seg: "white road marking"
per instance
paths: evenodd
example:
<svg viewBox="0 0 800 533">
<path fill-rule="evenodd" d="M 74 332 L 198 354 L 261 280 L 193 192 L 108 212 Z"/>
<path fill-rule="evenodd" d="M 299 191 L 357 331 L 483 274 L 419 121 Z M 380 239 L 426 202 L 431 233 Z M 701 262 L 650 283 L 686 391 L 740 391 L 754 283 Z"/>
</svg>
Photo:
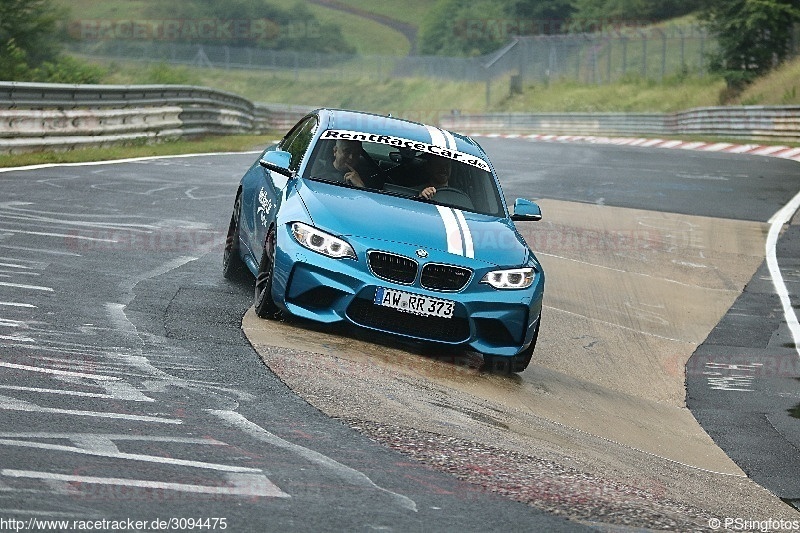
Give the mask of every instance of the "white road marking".
<svg viewBox="0 0 800 533">
<path fill-rule="evenodd" d="M 42 286 L 33 285 L 21 284 L 6 282 L 0 282 L 0 286 L 3 286 L 17 288 L 32 290 L 37 290 L 47 292 L 54 292 L 54 288 Z"/>
<path fill-rule="evenodd" d="M 73 453 L 85 455 L 168 465 L 173 466 L 190 467 L 215 471 L 241 473 L 261 473 L 261 469 L 255 468 L 229 465 L 141 454 L 120 452 L 113 446 L 108 445 L 109 439 L 113 444 L 113 440 L 102 436 L 94 436 L 90 434 L 82 437 L 74 435 L 69 438 L 75 442 L 88 444 L 88 447 L 71 446 L 42 442 L 4 438 L 0 438 L 0 446 L 11 446 L 65 453 Z M 204 444 L 223 444 L 216 441 L 211 441 Z"/>
<path fill-rule="evenodd" d="M 85 240 L 99 242 L 117 243 L 119 241 L 112 239 L 97 238 L 71 234 L 67 234 L 48 232 L 40 232 L 25 230 L 17 230 L 5 228 L 0 228 L 0 231 L 13 233 L 16 234 L 20 234 L 56 237 L 65 239 L 80 240 Z"/>
<path fill-rule="evenodd" d="M 0 367 L 5 367 L 25 371 L 43 373 L 55 375 L 90 379 L 100 381 L 118 381 L 122 379 L 118 377 L 98 374 L 90 374 L 71 371 L 67 371 L 13 363 L 8 363 L 0 360 Z"/>
<path fill-rule="evenodd" d="M 32 305 L 34 304 L 15 302 L 0 302 L 0 306 L 20 307 L 29 308 L 35 308 L 38 306 Z"/>
<path fill-rule="evenodd" d="M 650 337 L 662 339 L 675 342 L 693 345 L 697 343 L 693 341 L 674 338 L 647 332 L 642 330 L 633 328 L 608 321 L 592 317 L 571 311 L 547 305 L 544 305 L 543 308 L 549 309 L 555 312 L 560 312 L 586 319 L 590 321 L 596 322 L 638 334 Z"/>
<path fill-rule="evenodd" d="M 0 244 L 0 248 L 23 251 L 46 254 L 53 255 L 81 257 L 81 254 L 74 252 L 63 251 L 57 250 L 43 249 L 23 247 L 19 246 L 15 246 Z"/>
<path fill-rule="evenodd" d="M 0 474 L 7 477 L 37 479 L 45 481 L 58 481 L 66 483 L 79 483 L 122 486 L 149 489 L 169 490 L 200 494 L 228 495 L 287 498 L 291 496 L 282 491 L 261 474 L 255 475 L 228 475 L 228 481 L 233 486 L 213 486 L 119 478 L 57 474 L 48 472 L 8 469 L 2 469 Z"/>
<path fill-rule="evenodd" d="M 327 468 L 350 484 L 361 487 L 375 489 L 387 493 L 396 501 L 399 506 L 414 512 L 418 510 L 415 502 L 407 497 L 376 485 L 369 477 L 362 473 L 338 462 L 320 453 L 285 440 L 273 434 L 242 416 L 234 411 L 220 410 L 209 410 L 208 412 L 220 418 L 232 426 L 256 439 L 276 447 L 288 450 L 311 462 Z"/>
<path fill-rule="evenodd" d="M 776 293 L 779 295 L 786 322 L 792 335 L 796 352 L 800 357 L 800 324 L 792 306 L 791 300 L 777 260 L 777 242 L 784 224 L 788 223 L 800 206 L 800 192 L 789 202 L 769 219 L 770 229 L 768 233 L 766 244 L 766 260 Z"/>
<path fill-rule="evenodd" d="M 2 269 L 0 271 L 3 275 L 3 277 L 10 278 L 14 276 L 32 276 L 37 277 L 42 275 L 38 272 L 31 272 L 15 270 L 8 270 Z"/>
<path fill-rule="evenodd" d="M 181 419 L 166 418 L 154 416 L 134 415 L 111 412 L 102 412 L 78 410 L 54 408 L 40 406 L 33 403 L 5 396 L 0 396 L 0 409 L 14 411 L 31 412 L 47 414 L 94 417 L 97 418 L 107 418 L 125 420 L 179 425 L 183 423 Z"/>
<path fill-rule="evenodd" d="M 104 388 L 111 389 L 117 389 L 117 387 L 106 387 L 106 385 L 125 385 L 131 389 L 134 394 L 130 392 L 106 394 L 59 389 L 53 389 L 33 387 L 6 385 L 0 385 L 0 389 L 27 392 L 32 392 L 44 394 L 50 394 L 103 399 L 148 402 L 155 402 L 155 400 L 146 396 L 135 389 L 127 383 L 117 383 L 113 384 L 103 384 Z"/>
<path fill-rule="evenodd" d="M 5 340 L 17 342 L 22 342 L 35 343 L 35 339 L 28 337 L 18 335 L 0 335 L 0 340 Z"/>
<path fill-rule="evenodd" d="M 145 162 L 166 159 L 174 159 L 198 157 L 209 156 L 236 155 L 260 154 L 262 151 L 248 151 L 244 152 L 222 152 L 206 153 L 154 156 L 150 156 L 102 161 L 71 163 L 51 163 L 31 165 L 19 167 L 14 167 L 0 168 L 0 173 L 16 171 L 31 170 L 59 167 L 97 166 L 136 162 Z"/>
</svg>

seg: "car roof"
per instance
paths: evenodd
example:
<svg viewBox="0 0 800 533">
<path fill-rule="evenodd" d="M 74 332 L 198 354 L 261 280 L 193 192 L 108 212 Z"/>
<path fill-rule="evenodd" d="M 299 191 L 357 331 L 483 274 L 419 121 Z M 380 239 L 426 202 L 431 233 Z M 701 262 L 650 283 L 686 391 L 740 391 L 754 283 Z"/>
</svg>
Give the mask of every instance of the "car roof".
<svg viewBox="0 0 800 533">
<path fill-rule="evenodd" d="M 418 122 L 402 119 L 396 117 L 341 109 L 322 108 L 314 111 L 319 116 L 322 129 L 336 129 L 392 136 L 432 144 L 441 144 L 445 148 L 453 149 L 452 142 L 455 142 L 455 150 L 487 159 L 486 155 L 478 143 L 469 137 Z"/>
</svg>

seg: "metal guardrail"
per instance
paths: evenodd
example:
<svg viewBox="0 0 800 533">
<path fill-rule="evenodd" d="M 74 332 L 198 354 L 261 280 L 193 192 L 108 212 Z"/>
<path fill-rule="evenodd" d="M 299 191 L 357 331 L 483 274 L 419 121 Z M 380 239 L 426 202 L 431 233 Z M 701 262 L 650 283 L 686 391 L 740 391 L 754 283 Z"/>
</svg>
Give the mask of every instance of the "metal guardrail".
<svg viewBox="0 0 800 533">
<path fill-rule="evenodd" d="M 259 105 L 232 93 L 194 86 L 123 85 L 82 85 L 0 82 L 0 153 L 14 153 L 47 149 L 67 150 L 80 146 L 103 145 L 140 139 L 151 140 L 210 134 L 259 133 L 273 129 L 285 130 L 287 123 L 293 124 L 309 109 L 297 107 Z"/>
<path fill-rule="evenodd" d="M 732 106 L 698 108 L 672 114 L 620 113 L 542 113 L 536 114 L 512 113 L 472 114 L 468 115 L 452 114 L 441 117 L 440 124 L 444 128 L 464 133 L 532 134 L 573 135 L 662 136 L 684 136 L 693 135 L 769 141 L 800 142 L 800 106 Z"/>
<path fill-rule="evenodd" d="M 300 106 L 257 104 L 232 93 L 194 86 L 145 85 L 137 86 L 46 84 L 16 82 L 0 82 L 0 154 L 47 149 L 68 150 L 78 146 L 103 145 L 134 140 L 155 140 L 209 134 L 260 133 L 269 130 L 286 131 L 312 108 Z M 800 106 L 741 106 L 697 108 L 674 114 L 630 113 L 538 113 L 449 114 L 441 116 L 439 125 L 450 130 L 466 133 L 647 136 L 669 136 L 696 135 L 743 139 L 800 142 Z"/>
<path fill-rule="evenodd" d="M 572 134 L 597 134 L 638 135 L 642 133 L 665 135 L 666 127 L 665 116 L 660 114 L 615 113 L 539 113 L 535 114 L 513 113 L 490 113 L 492 114 L 448 115 L 441 117 L 440 124 L 443 128 L 465 133 L 477 132 L 484 133 L 542 133 L 563 135 Z"/>
</svg>

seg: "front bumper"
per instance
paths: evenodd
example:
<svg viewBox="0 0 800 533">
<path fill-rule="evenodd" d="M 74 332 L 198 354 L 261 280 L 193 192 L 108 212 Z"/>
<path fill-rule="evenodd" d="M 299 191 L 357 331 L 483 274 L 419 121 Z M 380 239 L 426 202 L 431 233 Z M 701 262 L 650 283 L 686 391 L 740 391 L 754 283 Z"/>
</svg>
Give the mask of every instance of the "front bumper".
<svg viewBox="0 0 800 533">
<path fill-rule="evenodd" d="M 513 356 L 527 348 L 537 327 L 541 311 L 544 282 L 543 273 L 538 271 L 530 288 L 519 290 L 497 290 L 479 280 L 493 266 L 440 251 L 431 251 L 429 257 L 419 261 L 420 267 L 426 262 L 452 264 L 471 268 L 475 272 L 465 287 L 457 292 L 430 290 L 421 286 L 419 276 L 411 283 L 398 283 L 377 277 L 368 266 L 367 253 L 374 250 L 391 250 L 392 254 L 415 258 L 416 246 L 381 241 L 367 242 L 349 239 L 358 259 L 333 259 L 307 249 L 298 244 L 285 227 L 278 234 L 273 297 L 277 304 L 293 315 L 325 323 L 348 322 L 358 326 L 411 339 L 468 347 L 483 354 L 498 356 Z M 374 299 L 378 286 L 455 302 L 452 318 L 423 316 L 376 305 Z"/>
</svg>

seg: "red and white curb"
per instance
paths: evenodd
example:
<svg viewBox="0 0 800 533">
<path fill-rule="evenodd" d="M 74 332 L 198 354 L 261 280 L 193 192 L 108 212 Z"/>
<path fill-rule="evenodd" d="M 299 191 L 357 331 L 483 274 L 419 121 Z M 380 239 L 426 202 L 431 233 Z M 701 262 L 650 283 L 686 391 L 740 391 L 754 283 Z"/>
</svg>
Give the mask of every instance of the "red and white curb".
<svg viewBox="0 0 800 533">
<path fill-rule="evenodd" d="M 496 134 L 472 133 L 473 137 L 503 138 L 514 139 L 514 138 L 545 142 L 577 142 L 653 148 L 675 149 L 766 156 L 794 160 L 800 162 L 800 147 L 794 147 L 751 144 L 739 144 L 720 142 L 687 141 L 639 138 L 590 136 L 582 135 L 514 134 Z"/>
<path fill-rule="evenodd" d="M 749 144 L 739 145 L 731 143 L 707 142 L 635 138 L 584 136 L 580 135 L 508 134 L 482 134 L 478 133 L 471 136 L 498 138 L 521 139 L 544 142 L 578 142 L 654 148 L 679 149 L 712 152 L 755 155 L 782 158 L 800 162 L 800 147 L 793 147 Z M 766 259 L 775 290 L 780 297 L 786 322 L 792 335 L 796 352 L 800 357 L 800 322 L 791 304 L 788 291 L 777 261 L 776 250 L 778 238 L 784 226 L 800 208 L 800 192 L 792 200 L 769 219 L 770 228 L 766 244 Z"/>
</svg>

